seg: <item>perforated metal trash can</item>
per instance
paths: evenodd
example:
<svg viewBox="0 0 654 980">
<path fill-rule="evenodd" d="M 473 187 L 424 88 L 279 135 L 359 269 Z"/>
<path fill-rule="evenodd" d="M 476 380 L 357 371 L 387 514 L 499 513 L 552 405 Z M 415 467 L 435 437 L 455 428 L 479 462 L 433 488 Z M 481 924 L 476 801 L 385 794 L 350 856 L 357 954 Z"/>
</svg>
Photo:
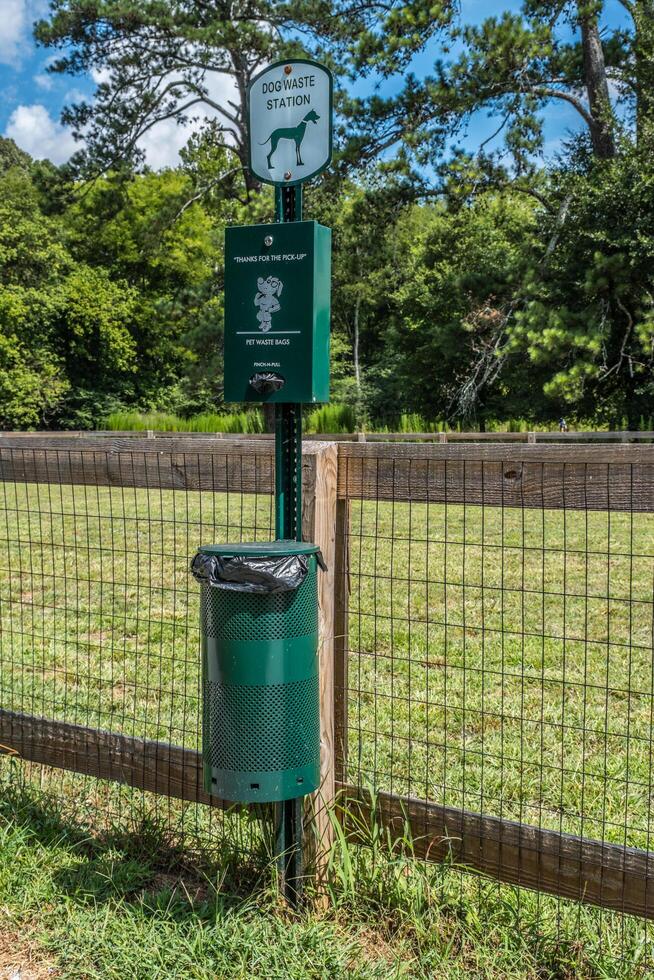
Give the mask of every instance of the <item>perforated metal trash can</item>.
<svg viewBox="0 0 654 980">
<path fill-rule="evenodd" d="M 201 616 L 203 687 L 203 753 L 205 789 L 210 793 L 231 801 L 268 802 L 292 799 L 318 789 L 320 768 L 317 567 L 322 560 L 317 545 L 289 541 L 212 546 L 200 547 L 192 568 L 201 585 Z M 197 572 L 243 558 L 243 566 L 250 564 L 265 568 L 267 559 L 273 566 L 288 557 L 290 565 L 305 572 L 299 586 L 281 591 L 257 591 L 257 583 L 220 582 L 215 575 Z"/>
</svg>

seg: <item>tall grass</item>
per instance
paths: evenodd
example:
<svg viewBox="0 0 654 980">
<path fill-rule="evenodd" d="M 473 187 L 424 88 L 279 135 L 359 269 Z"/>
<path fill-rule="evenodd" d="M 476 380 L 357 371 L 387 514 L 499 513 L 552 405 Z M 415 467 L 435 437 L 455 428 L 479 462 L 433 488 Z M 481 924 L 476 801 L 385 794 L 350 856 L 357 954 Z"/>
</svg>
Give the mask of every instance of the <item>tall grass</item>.
<svg viewBox="0 0 654 980">
<path fill-rule="evenodd" d="M 263 847 L 244 855 L 238 827 L 246 817 L 234 814 L 219 823 L 209 848 L 188 849 L 155 817 L 145 817 L 127 796 L 121 819 L 93 829 L 61 813 L 60 797 L 5 771 L 11 762 L 0 764 L 0 898 L 3 927 L 3 976 L 100 980 L 188 980 L 242 980 L 249 976 L 295 980 L 468 980 L 632 980 L 645 975 L 650 963 L 646 926 L 628 918 L 476 878 L 448 862 L 429 866 L 413 859 L 413 840 L 406 830 L 401 841 L 390 841 L 378 823 L 361 830 L 362 847 L 344 837 L 341 821 L 334 820 L 335 841 L 324 886 L 329 902 L 307 882 L 306 900 L 292 912 L 280 904 L 274 885 L 274 867 Z"/>
<path fill-rule="evenodd" d="M 264 431 L 263 413 L 258 409 L 232 413 L 206 413 L 186 419 L 170 413 L 156 412 L 144 413 L 123 411 L 113 413 L 104 420 L 103 429 L 118 431 L 143 431 L 147 430 L 177 432 L 260 433 Z M 311 411 L 305 421 L 305 430 L 309 433 L 346 433 L 356 431 L 356 421 L 353 408 L 348 405 L 333 404 L 321 406 Z"/>
<path fill-rule="evenodd" d="M 361 820 L 356 804 L 352 809 L 344 796 L 330 815 L 333 834 L 325 886 L 333 911 L 346 915 L 350 928 L 357 923 L 381 926 L 378 935 L 400 947 L 413 968 L 400 976 L 452 978 L 477 977 L 519 980 L 597 980 L 609 977 L 622 980 L 643 975 L 650 965 L 646 943 L 647 924 L 634 918 L 500 883 L 483 877 L 449 858 L 433 865 L 416 858 L 415 842 L 408 821 L 391 832 L 378 821 L 377 795 L 369 788 L 372 820 Z"/>
<path fill-rule="evenodd" d="M 254 408 L 247 411 L 202 414 L 187 418 L 164 412 L 141 413 L 133 411 L 114 412 L 105 419 L 101 428 L 112 430 L 187 432 L 260 433 L 265 430 L 263 414 L 260 409 Z M 367 431 L 381 433 L 422 433 L 456 431 L 474 432 L 481 430 L 478 423 L 449 423 L 444 420 L 429 419 L 419 413 L 403 413 L 383 424 L 376 424 L 366 427 Z M 353 433 L 358 429 L 355 411 L 352 405 L 333 403 L 313 408 L 305 418 L 305 432 L 310 433 Z M 492 419 L 485 421 L 485 430 L 491 432 L 551 431 L 558 429 L 558 419 L 547 423 L 537 423 L 521 417 L 506 420 Z M 580 431 L 602 431 L 611 427 L 607 424 L 568 419 L 569 429 Z M 654 418 L 641 417 L 638 429 L 642 431 L 654 431 Z M 628 430 L 628 422 L 623 418 L 616 428 Z"/>
<path fill-rule="evenodd" d="M 409 433 L 436 432 L 445 431 L 449 428 L 446 423 L 442 421 L 430 421 L 418 413 L 403 413 L 396 419 L 385 425 L 373 425 L 369 431 L 373 432 L 390 433 L 394 432 Z"/>
<path fill-rule="evenodd" d="M 305 428 L 308 433 L 350 433 L 356 431 L 356 420 L 354 410 L 351 405 L 339 404 L 329 404 L 318 407 L 311 412 L 306 420 Z"/>
<path fill-rule="evenodd" d="M 205 413 L 185 419 L 173 414 L 158 412 L 143 413 L 135 412 L 114 412 L 104 420 L 103 428 L 116 431 L 144 431 L 148 430 L 174 432 L 194 432 L 257 433 L 265 431 L 262 413 L 258 410 L 234 413 Z"/>
</svg>

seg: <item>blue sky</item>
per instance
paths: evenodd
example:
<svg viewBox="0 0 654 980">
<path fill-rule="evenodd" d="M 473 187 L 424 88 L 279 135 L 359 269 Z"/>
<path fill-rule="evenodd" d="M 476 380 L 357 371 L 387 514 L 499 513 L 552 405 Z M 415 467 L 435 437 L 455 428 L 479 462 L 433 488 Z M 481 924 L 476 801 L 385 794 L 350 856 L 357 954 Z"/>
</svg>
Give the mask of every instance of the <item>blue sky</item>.
<svg viewBox="0 0 654 980">
<path fill-rule="evenodd" d="M 47 157 L 57 164 L 66 161 L 76 146 L 71 134 L 59 124 L 59 118 L 63 105 L 92 95 L 96 82 L 90 77 L 65 77 L 49 75 L 46 70 L 53 53 L 36 47 L 31 35 L 33 21 L 47 13 L 48 0 L 0 0 L 1 25 L 0 30 L 0 133 L 13 138 L 19 146 L 37 158 Z M 188 133 L 171 124 L 149 133 L 144 144 L 148 163 L 154 167 L 176 164 L 178 150 L 188 137 Z M 549 155 L 555 153 L 562 139 L 579 128 L 579 118 L 573 107 L 560 102 L 546 110 L 545 151 Z M 521 8 L 519 0 L 462 0 L 462 15 L 467 22 L 478 22 L 490 15 Z M 471 124 L 464 144 L 470 148 L 475 147 L 496 128 L 498 122 L 480 113 Z M 607 0 L 603 24 L 611 28 L 625 22 L 625 12 L 618 0 Z M 413 69 L 417 75 L 428 73 L 438 52 L 432 47 L 415 59 Z M 211 93 L 215 96 L 230 96 L 221 79 Z"/>
</svg>

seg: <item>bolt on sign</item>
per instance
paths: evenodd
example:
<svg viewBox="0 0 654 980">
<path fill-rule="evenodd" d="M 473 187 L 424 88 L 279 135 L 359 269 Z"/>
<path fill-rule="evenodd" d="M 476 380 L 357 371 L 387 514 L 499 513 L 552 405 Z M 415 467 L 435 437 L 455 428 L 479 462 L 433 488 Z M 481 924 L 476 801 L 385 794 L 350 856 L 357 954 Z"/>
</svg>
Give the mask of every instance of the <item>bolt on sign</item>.
<svg viewBox="0 0 654 980">
<path fill-rule="evenodd" d="M 322 65 L 308 60 L 295 59 L 273 64 L 255 77 L 250 85 L 248 103 L 250 147 L 249 161 L 251 172 L 261 181 L 280 186 L 289 186 L 301 183 L 318 174 L 329 165 L 332 153 L 332 122 L 333 88 L 331 72 Z"/>
</svg>

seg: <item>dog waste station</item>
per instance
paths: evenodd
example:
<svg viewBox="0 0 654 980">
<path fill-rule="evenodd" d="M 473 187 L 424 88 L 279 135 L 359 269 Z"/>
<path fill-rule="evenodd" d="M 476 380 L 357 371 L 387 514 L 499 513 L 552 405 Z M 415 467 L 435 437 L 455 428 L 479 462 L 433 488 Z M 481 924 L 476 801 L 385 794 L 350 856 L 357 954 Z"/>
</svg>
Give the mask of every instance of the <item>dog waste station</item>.
<svg viewBox="0 0 654 980">
<path fill-rule="evenodd" d="M 303 797 L 320 787 L 320 718 L 318 654 L 318 578 L 324 565 L 318 545 L 301 541 L 302 471 L 302 404 L 328 401 L 331 231 L 315 222 L 302 220 L 302 184 L 329 166 L 332 147 L 332 78 L 327 68 L 300 58 L 273 64 L 251 81 L 248 99 L 251 172 L 260 180 L 275 186 L 275 224 L 226 228 L 225 271 L 224 400 L 275 404 L 275 541 L 202 545 L 193 559 L 191 570 L 201 586 L 203 717 L 202 747 L 205 788 L 210 794 L 232 802 L 274 804 L 276 848 L 281 889 L 288 901 L 295 901 L 301 888 Z"/>
</svg>

